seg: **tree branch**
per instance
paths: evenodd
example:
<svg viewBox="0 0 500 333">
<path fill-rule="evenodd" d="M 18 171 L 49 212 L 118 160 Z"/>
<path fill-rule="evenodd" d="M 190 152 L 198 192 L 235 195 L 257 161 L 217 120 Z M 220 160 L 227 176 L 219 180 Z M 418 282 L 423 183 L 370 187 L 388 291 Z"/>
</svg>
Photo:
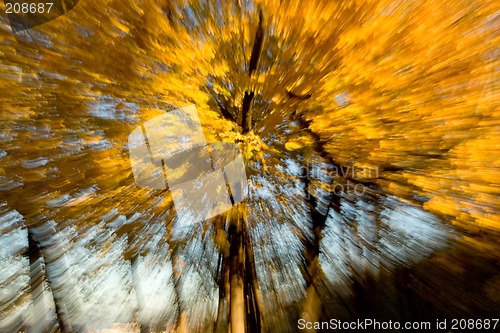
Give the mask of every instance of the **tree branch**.
<svg viewBox="0 0 500 333">
<path fill-rule="evenodd" d="M 236 123 L 236 119 L 234 117 L 229 111 L 222 103 L 219 99 L 218 96 L 218 95 L 214 90 L 209 84 L 204 85 L 215 100 L 217 104 L 221 114 L 225 119 L 232 121 Z"/>
<path fill-rule="evenodd" d="M 259 8 L 259 19 L 258 26 L 256 31 L 250 60 L 249 65 L 249 70 L 248 74 L 249 78 L 257 68 L 261 53 L 264 35 L 263 26 L 263 17 L 262 10 L 263 9 Z M 242 106 L 242 122 L 241 120 L 242 132 L 243 134 L 247 133 L 251 130 L 252 126 L 252 119 L 251 104 L 256 92 L 252 90 L 246 90 L 244 96 Z"/>
</svg>

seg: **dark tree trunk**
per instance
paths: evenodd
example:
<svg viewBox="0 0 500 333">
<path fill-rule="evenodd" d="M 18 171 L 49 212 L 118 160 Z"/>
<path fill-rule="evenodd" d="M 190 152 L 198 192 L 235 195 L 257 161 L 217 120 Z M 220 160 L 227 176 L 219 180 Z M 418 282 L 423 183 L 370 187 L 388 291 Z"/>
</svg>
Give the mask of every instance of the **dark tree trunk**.
<svg viewBox="0 0 500 333">
<path fill-rule="evenodd" d="M 28 252 L 27 254 L 29 258 L 30 268 L 30 285 L 33 301 L 42 297 L 43 297 L 43 289 L 45 281 L 47 282 L 50 288 L 55 308 L 55 313 L 57 322 L 59 329 L 62 333 L 73 332 L 70 323 L 64 319 L 64 315 L 60 303 L 59 298 L 55 296 L 55 292 L 53 289 L 53 285 L 45 269 L 44 264 L 47 264 L 44 259 L 42 251 L 39 245 L 35 240 L 33 235 L 30 229 L 28 229 Z"/>
<path fill-rule="evenodd" d="M 250 78 L 257 68 L 262 50 L 263 41 L 264 37 L 263 24 L 263 16 L 262 9 L 259 9 L 259 20 L 257 29 L 255 35 L 251 56 L 249 63 L 249 69 L 248 74 Z M 252 114 L 251 105 L 255 95 L 255 92 L 252 90 L 246 90 L 244 96 L 242 104 L 241 122 L 242 132 L 244 134 L 248 133 L 252 128 Z"/>
<path fill-rule="evenodd" d="M 229 257 L 224 253 L 219 254 L 218 273 L 218 281 L 217 281 L 219 289 L 219 300 L 217 316 L 216 320 L 214 324 L 214 332 L 218 333 L 227 332 L 230 330 L 228 325 L 229 321 L 230 287 L 230 280 L 229 282 L 230 274 Z"/>
<path fill-rule="evenodd" d="M 307 166 L 305 166 L 302 176 L 304 180 L 304 189 L 311 215 L 313 236 L 312 240 L 305 240 L 305 251 L 304 255 L 305 261 L 303 269 L 303 273 L 306 284 L 306 296 L 301 307 L 300 318 L 310 322 L 314 322 L 319 321 L 321 312 L 322 304 L 320 293 L 317 288 L 317 278 L 320 272 L 319 256 L 323 229 L 327 219 L 329 209 L 335 195 L 333 193 L 324 215 L 319 212 L 317 208 L 317 199 L 309 193 L 310 181 Z M 315 332 L 314 328 L 313 330 L 305 330 L 308 332 Z"/>
<path fill-rule="evenodd" d="M 252 121 L 251 104 L 254 97 L 254 92 L 252 91 L 246 91 L 243 99 L 242 106 L 242 133 L 244 134 L 248 133 L 251 130 L 252 126 Z"/>
<path fill-rule="evenodd" d="M 232 113 L 229 110 L 227 105 L 229 104 L 227 100 L 225 100 L 219 96 L 217 94 L 211 85 L 207 83 L 205 86 L 208 91 L 214 98 L 221 113 L 224 118 L 231 121 L 236 122 L 235 118 L 234 118 Z"/>
<path fill-rule="evenodd" d="M 255 36 L 251 57 L 249 64 L 249 75 L 252 75 L 253 73 L 257 68 L 261 53 L 264 35 L 263 28 L 263 15 L 261 7 L 259 10 L 258 16 L 259 14 L 259 20 L 258 25 Z"/>
<path fill-rule="evenodd" d="M 302 305 L 300 316 L 307 321 L 319 321 L 322 307 L 321 292 L 318 288 L 318 277 L 322 272 L 320 267 L 319 258 L 324 228 L 331 208 L 339 212 L 340 197 L 334 191 L 334 183 L 335 179 L 332 180 L 328 201 L 326 209 L 323 213 L 318 210 L 318 200 L 311 194 L 310 189 L 311 181 L 309 175 L 309 167 L 306 162 L 306 158 L 304 158 L 303 172 L 301 176 L 304 184 L 304 192 L 311 216 L 313 236 L 312 240 L 304 240 L 305 250 L 304 256 L 305 260 L 303 270 L 307 294 Z M 304 119 L 299 119 L 299 123 L 305 127 L 305 123 Z M 314 148 L 321 151 L 323 148 L 316 145 Z M 312 333 L 317 330 L 305 330 Z M 331 158 L 326 160 L 331 163 Z"/>
</svg>

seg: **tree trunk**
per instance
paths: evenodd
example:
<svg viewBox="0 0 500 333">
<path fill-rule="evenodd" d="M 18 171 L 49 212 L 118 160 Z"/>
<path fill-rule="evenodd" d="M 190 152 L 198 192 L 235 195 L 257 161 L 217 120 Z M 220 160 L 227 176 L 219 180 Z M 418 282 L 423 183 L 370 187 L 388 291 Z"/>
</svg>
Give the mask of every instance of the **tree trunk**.
<svg viewBox="0 0 500 333">
<path fill-rule="evenodd" d="M 257 68 L 262 50 L 263 40 L 264 36 L 263 25 L 263 15 L 262 10 L 263 9 L 259 8 L 259 20 L 257 29 L 255 34 L 253 46 L 251 56 L 249 63 L 249 68 L 248 75 L 250 79 L 252 75 Z M 243 100 L 242 105 L 241 121 L 242 133 L 245 134 L 249 132 L 252 128 L 252 114 L 251 105 L 255 95 L 254 91 L 250 89 L 245 91 Z"/>
<path fill-rule="evenodd" d="M 255 260 L 254 256 L 253 247 L 248 230 L 244 224 L 243 226 L 243 232 L 245 248 L 245 257 L 246 279 L 245 287 L 246 287 L 247 306 L 248 328 L 249 332 L 258 332 L 262 331 L 263 324 L 262 323 L 261 311 L 263 307 L 255 264 Z"/>
<path fill-rule="evenodd" d="M 243 237 L 243 229 L 244 217 L 241 211 L 239 209 L 236 217 L 232 218 L 231 224 L 229 228 L 230 248 L 229 260 L 230 266 L 230 323 L 231 333 L 245 333 L 246 329 L 245 302 L 244 286 L 245 280 L 244 276 L 245 270 L 244 264 L 245 262 L 245 253 Z"/>
<path fill-rule="evenodd" d="M 42 264 L 45 262 L 42 251 L 39 245 L 36 241 L 30 229 L 28 229 L 28 254 L 30 266 L 30 284 L 33 302 L 35 305 L 42 301 L 44 289 L 43 289 L 45 281 L 46 281 L 51 289 L 53 300 L 55 307 L 55 313 L 57 322 L 59 329 L 62 333 L 73 332 L 70 323 L 64 319 L 64 315 L 58 298 L 55 294 L 51 281 L 45 269 Z"/>
<path fill-rule="evenodd" d="M 131 270 L 132 276 L 132 283 L 136 297 L 137 304 L 137 308 L 135 311 L 135 319 L 138 323 L 140 327 L 140 333 L 149 333 L 150 331 L 149 323 L 143 321 L 140 317 L 140 311 L 144 304 L 145 300 L 140 289 L 139 282 L 138 284 L 139 279 L 138 274 L 138 267 L 139 253 L 133 253 L 130 259 Z M 129 242 L 130 247 L 130 236 L 127 238 Z"/>
<path fill-rule="evenodd" d="M 254 92 L 252 91 L 245 91 L 245 92 L 242 104 L 242 133 L 245 134 L 249 132 L 252 128 L 252 119 L 251 104 L 254 97 Z"/>
<path fill-rule="evenodd" d="M 304 265 L 304 276 L 306 283 L 306 297 L 302 302 L 300 314 L 301 318 L 309 322 L 318 322 L 321 314 L 322 302 L 319 291 L 317 289 L 317 279 L 321 271 L 319 260 L 320 249 L 323 230 L 327 220 L 330 207 L 335 204 L 338 208 L 339 198 L 335 193 L 330 193 L 330 198 L 326 210 L 324 214 L 318 211 L 316 198 L 309 192 L 310 182 L 308 168 L 307 164 L 303 168 L 302 180 L 304 178 L 304 190 L 310 211 L 312 223 L 313 238 L 310 242 L 305 240 L 305 252 L 304 256 L 306 261 Z M 305 332 L 316 332 L 315 328 L 310 330 L 306 329 Z"/>
<path fill-rule="evenodd" d="M 219 273 L 218 278 L 219 296 L 219 300 L 217 316 L 214 327 L 214 332 L 218 333 L 227 332 L 230 330 L 228 325 L 229 321 L 230 287 L 230 272 L 229 257 L 226 253 L 221 253 L 219 257 Z"/>
</svg>

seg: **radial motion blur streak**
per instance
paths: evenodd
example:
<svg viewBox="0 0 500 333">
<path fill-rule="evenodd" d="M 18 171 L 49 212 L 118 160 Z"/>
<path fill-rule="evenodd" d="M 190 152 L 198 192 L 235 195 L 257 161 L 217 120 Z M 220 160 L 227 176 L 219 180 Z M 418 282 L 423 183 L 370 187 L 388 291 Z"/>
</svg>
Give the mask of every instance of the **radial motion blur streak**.
<svg viewBox="0 0 500 333">
<path fill-rule="evenodd" d="M 368 318 L 402 323 L 457 319 L 492 320 L 500 314 L 500 2 L 491 0 L 280 1 L 276 0 L 80 0 L 76 6 L 58 18 L 28 30 L 12 32 L 4 3 L 0 4 L 0 332 L 269 332 L 326 331 L 326 327 L 300 327 L 299 322 L 351 321 Z M 242 151 L 248 182 L 248 197 L 229 211 L 200 223 L 186 224 L 179 221 L 170 191 L 142 188 L 134 182 L 127 139 L 133 129 L 170 110 L 195 104 L 207 142 L 235 142 Z"/>
</svg>

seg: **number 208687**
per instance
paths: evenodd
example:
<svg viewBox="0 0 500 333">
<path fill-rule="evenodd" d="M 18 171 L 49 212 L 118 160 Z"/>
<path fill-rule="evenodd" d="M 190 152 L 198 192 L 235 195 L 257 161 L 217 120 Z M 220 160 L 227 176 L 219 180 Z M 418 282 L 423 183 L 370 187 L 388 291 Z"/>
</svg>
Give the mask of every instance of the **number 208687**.
<svg viewBox="0 0 500 333">
<path fill-rule="evenodd" d="M 26 14 L 30 13 L 33 14 L 40 13 L 38 14 L 50 13 L 51 9 L 52 9 L 53 3 L 47 2 L 49 3 L 31 3 L 25 2 L 27 3 L 6 3 L 5 13 L 10 14 Z"/>
</svg>

